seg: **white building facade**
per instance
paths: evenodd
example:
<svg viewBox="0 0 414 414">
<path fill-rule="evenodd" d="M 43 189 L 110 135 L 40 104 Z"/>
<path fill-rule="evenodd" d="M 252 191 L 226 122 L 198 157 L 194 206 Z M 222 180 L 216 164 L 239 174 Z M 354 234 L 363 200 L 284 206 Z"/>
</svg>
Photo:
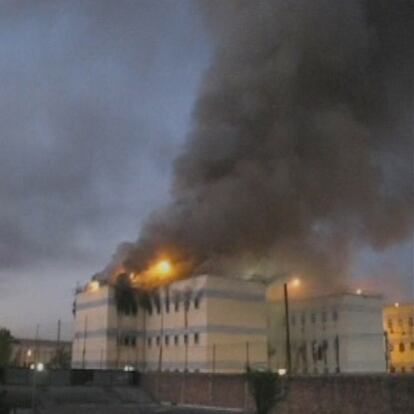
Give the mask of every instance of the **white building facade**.
<svg viewBox="0 0 414 414">
<path fill-rule="evenodd" d="M 175 282 L 158 290 L 151 295 L 151 306 L 145 309 L 137 305 L 129 311 L 120 312 L 117 308 L 115 289 L 107 284 L 92 282 L 88 287 L 77 294 L 72 361 L 73 368 L 113 369 L 133 369 L 155 371 L 243 372 L 247 366 L 264 367 L 268 366 L 267 335 L 268 331 L 266 309 L 265 291 L 262 285 L 252 282 L 206 275 Z M 137 295 L 136 304 L 140 303 Z"/>
<path fill-rule="evenodd" d="M 382 324 L 382 310 L 383 302 L 382 297 L 344 293 L 303 300 L 294 300 L 290 301 L 289 323 L 290 333 L 292 373 L 301 375 L 312 374 L 318 374 L 386 372 L 386 351 L 384 334 Z M 284 304 L 280 303 L 269 304 L 270 314 L 270 323 L 269 352 L 271 356 L 271 365 L 273 369 L 286 368 L 286 329 Z"/>
</svg>

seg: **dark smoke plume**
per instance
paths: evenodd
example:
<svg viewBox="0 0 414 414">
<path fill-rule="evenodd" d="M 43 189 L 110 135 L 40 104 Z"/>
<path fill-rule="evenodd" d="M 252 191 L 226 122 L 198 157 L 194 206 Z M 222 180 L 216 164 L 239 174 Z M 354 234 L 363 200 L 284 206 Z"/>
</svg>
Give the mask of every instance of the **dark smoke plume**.
<svg viewBox="0 0 414 414">
<path fill-rule="evenodd" d="M 167 252 L 175 261 L 191 263 L 191 272 L 208 271 L 234 275 L 300 272 L 330 280 L 345 275 L 352 252 L 365 244 L 381 249 L 409 237 L 413 228 L 413 145 L 412 126 L 413 104 L 413 2 L 398 0 L 343 0 L 209 1 L 201 4 L 216 43 L 214 59 L 204 79 L 194 111 L 192 129 L 183 153 L 176 161 L 172 203 L 149 219 L 138 240 L 129 250 L 124 263 L 128 270 L 142 271 L 155 256 Z"/>
</svg>

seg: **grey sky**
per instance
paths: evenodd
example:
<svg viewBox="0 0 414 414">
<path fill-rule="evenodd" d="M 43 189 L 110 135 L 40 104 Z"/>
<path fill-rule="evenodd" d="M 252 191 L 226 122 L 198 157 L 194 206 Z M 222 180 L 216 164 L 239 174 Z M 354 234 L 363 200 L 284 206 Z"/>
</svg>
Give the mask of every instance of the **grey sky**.
<svg viewBox="0 0 414 414">
<path fill-rule="evenodd" d="M 70 320 L 70 301 L 76 281 L 84 281 L 103 266 L 121 240 L 135 239 L 142 221 L 153 209 L 167 200 L 171 162 L 179 150 L 189 124 L 189 118 L 201 73 L 208 63 L 209 45 L 194 3 L 190 1 L 49 1 L 1 1 L 0 6 L 0 119 L 2 128 L 0 138 L 0 325 L 7 324 L 19 334 L 31 335 L 37 318 L 41 324 L 41 332 L 48 333 L 50 321 L 60 317 Z"/>
</svg>

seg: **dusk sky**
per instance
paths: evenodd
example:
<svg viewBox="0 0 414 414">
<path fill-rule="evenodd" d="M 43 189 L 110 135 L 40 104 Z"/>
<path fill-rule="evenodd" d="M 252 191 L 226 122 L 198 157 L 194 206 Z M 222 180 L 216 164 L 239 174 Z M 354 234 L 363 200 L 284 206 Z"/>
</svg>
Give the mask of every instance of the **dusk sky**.
<svg viewBox="0 0 414 414">
<path fill-rule="evenodd" d="M 5 0 L 0 2 L 0 117 L 1 121 L 0 152 L 0 326 L 6 326 L 17 336 L 33 337 L 38 322 L 42 337 L 54 337 L 58 318 L 62 319 L 65 337 L 69 337 L 74 289 L 77 283 L 83 284 L 106 265 L 118 244 L 126 240 L 135 240 L 149 214 L 169 201 L 173 161 L 180 152 L 191 127 L 191 115 L 203 75 L 211 62 L 215 38 L 210 34 L 197 1 L 143 1 L 65 0 L 21 1 Z M 366 248 L 355 258 L 352 273 L 358 282 L 374 290 L 390 289 L 389 300 L 412 298 L 413 280 L 413 238 L 378 253 Z"/>
</svg>

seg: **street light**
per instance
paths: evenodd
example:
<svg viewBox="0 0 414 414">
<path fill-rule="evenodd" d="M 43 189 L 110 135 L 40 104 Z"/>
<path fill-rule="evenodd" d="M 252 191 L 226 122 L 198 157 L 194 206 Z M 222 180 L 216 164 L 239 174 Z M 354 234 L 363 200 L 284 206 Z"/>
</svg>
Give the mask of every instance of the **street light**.
<svg viewBox="0 0 414 414">
<path fill-rule="evenodd" d="M 291 372 L 292 361 L 291 356 L 291 352 L 290 329 L 289 305 L 288 282 L 284 282 L 284 299 L 285 313 L 286 335 L 286 362 L 287 372 L 290 376 Z M 300 279 L 296 278 L 291 281 L 293 287 L 299 287 L 301 283 Z"/>
</svg>

